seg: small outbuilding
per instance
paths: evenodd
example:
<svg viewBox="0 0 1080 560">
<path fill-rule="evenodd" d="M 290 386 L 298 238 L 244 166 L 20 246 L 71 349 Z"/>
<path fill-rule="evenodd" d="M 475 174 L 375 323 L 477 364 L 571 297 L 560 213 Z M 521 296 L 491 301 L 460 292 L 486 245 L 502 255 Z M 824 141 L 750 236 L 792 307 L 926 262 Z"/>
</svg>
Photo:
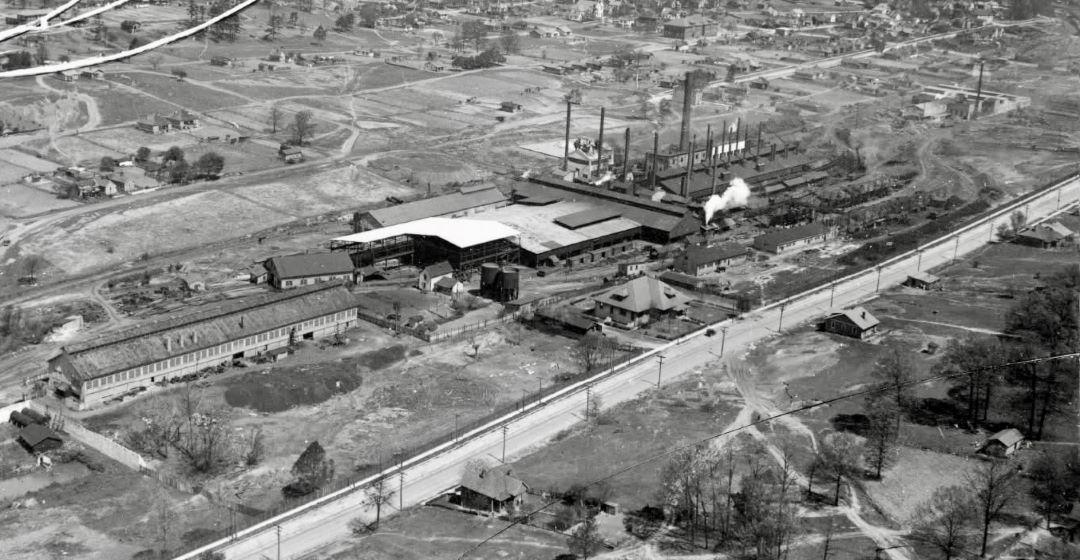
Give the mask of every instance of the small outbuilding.
<svg viewBox="0 0 1080 560">
<path fill-rule="evenodd" d="M 904 285 L 909 287 L 926 290 L 939 289 L 940 285 L 940 278 L 931 274 L 923 272 L 916 272 L 909 275 Z"/>
<path fill-rule="evenodd" d="M 32 424 L 23 428 L 18 435 L 19 439 L 27 449 L 33 453 L 41 453 L 53 450 L 58 448 L 62 445 L 63 441 L 57 434 L 47 427 L 37 424 Z"/>
<path fill-rule="evenodd" d="M 435 282 L 434 287 L 434 291 L 441 293 L 452 294 L 460 293 L 465 291 L 464 284 L 451 276 L 444 276 Z"/>
<path fill-rule="evenodd" d="M 346 253 L 338 252 L 313 253 L 273 257 L 264 261 L 263 266 L 266 272 L 266 282 L 275 288 L 286 289 L 324 282 L 333 281 L 355 281 L 354 265 L 350 257 Z"/>
<path fill-rule="evenodd" d="M 980 447 L 979 452 L 988 455 L 1001 458 L 1009 457 L 1018 450 L 1024 441 L 1024 437 L 1020 431 L 1014 428 L 1009 428 L 998 432 L 989 437 L 984 444 Z"/>
<path fill-rule="evenodd" d="M 418 288 L 425 292 L 431 292 L 436 290 L 437 283 L 444 278 L 448 278 L 453 279 L 454 270 L 448 261 L 442 261 L 424 268 L 420 273 L 418 280 Z"/>
<path fill-rule="evenodd" d="M 833 333 L 860 339 L 864 339 L 876 333 L 880 321 L 861 306 L 831 314 L 822 322 L 822 330 Z"/>
<path fill-rule="evenodd" d="M 511 465 L 500 465 L 492 468 L 485 467 L 475 470 L 470 469 L 463 476 L 458 491 L 461 506 L 467 508 L 496 515 L 513 511 L 520 505 L 528 487 L 524 482 L 514 476 Z"/>
</svg>

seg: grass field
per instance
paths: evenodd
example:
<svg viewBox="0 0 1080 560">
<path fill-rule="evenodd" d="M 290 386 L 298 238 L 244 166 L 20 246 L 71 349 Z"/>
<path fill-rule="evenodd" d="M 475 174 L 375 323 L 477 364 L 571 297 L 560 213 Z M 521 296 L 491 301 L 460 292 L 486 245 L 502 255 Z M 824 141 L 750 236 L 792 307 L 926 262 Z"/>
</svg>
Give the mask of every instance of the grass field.
<svg viewBox="0 0 1080 560">
<path fill-rule="evenodd" d="M 968 474 L 980 464 L 978 460 L 946 454 L 903 447 L 894 466 L 887 471 L 881 481 L 864 481 L 863 487 L 876 504 L 894 521 L 906 527 L 918 519 L 913 519 L 917 507 L 929 499 L 936 489 L 956 485 L 963 485 Z"/>
<path fill-rule="evenodd" d="M 377 532 L 336 544 L 322 556 L 328 560 L 397 560 L 456 559 L 486 538 L 505 528 L 508 522 L 455 512 L 435 507 L 424 507 L 406 512 L 382 523 Z M 468 558 L 500 560 L 551 558 L 567 551 L 567 536 L 524 525 L 517 525 L 470 554 Z"/>
<path fill-rule="evenodd" d="M 0 186 L 0 214 L 14 218 L 29 216 L 53 210 L 74 207 L 80 204 L 70 200 L 59 199 L 56 195 L 47 193 L 37 188 L 22 184 L 11 184 L 4 186 Z"/>
<path fill-rule="evenodd" d="M 514 463 L 516 471 L 531 487 L 542 490 L 553 489 L 564 491 L 572 485 L 592 482 L 682 442 L 693 441 L 715 433 L 734 419 L 738 407 L 719 385 L 720 378 L 708 373 L 696 379 L 683 381 L 664 387 L 658 396 L 647 395 L 630 402 L 620 404 L 604 414 L 602 422 L 582 425 Z M 612 489 L 611 499 L 627 512 L 650 504 L 659 505 L 660 473 L 665 461 L 661 459 L 637 467 L 608 481 Z"/>
<path fill-rule="evenodd" d="M 107 126 L 127 122 L 131 122 L 155 113 L 168 114 L 178 110 L 177 106 L 171 103 L 155 99 L 118 86 L 110 89 L 99 89 L 88 92 L 97 102 L 102 119 L 102 125 Z"/>
<path fill-rule="evenodd" d="M 151 96 L 198 111 L 210 110 L 243 104 L 250 102 L 245 98 L 233 95 L 198 85 L 189 81 L 179 81 L 172 76 L 155 73 L 139 72 L 109 74 L 109 80 L 133 87 L 145 92 Z"/>
</svg>

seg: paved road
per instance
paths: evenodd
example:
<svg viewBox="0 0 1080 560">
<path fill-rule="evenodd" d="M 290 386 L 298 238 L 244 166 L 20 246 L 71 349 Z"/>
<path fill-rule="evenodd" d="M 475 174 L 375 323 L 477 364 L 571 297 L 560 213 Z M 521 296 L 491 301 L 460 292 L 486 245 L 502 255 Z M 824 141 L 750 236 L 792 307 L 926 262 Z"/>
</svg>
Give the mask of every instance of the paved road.
<svg viewBox="0 0 1080 560">
<path fill-rule="evenodd" d="M 986 218 L 876 267 L 766 307 L 742 319 L 725 322 L 716 326 L 727 330 L 709 338 L 699 332 L 631 361 L 624 369 L 590 385 L 590 393 L 600 396 L 607 407 L 632 399 L 657 385 L 706 367 L 715 367 L 722 352 L 736 353 L 785 329 L 820 318 L 831 309 L 846 307 L 875 297 L 879 291 L 903 283 L 909 273 L 937 267 L 984 246 L 994 238 L 997 225 L 1008 222 L 1011 211 L 1023 210 L 1031 222 L 1053 214 L 1072 204 L 1080 203 L 1080 176 L 1073 176 L 1047 191 L 1015 201 Z M 405 463 L 401 475 L 390 472 L 391 484 L 398 493 L 392 504 L 410 508 L 456 486 L 466 462 L 476 458 L 512 460 L 523 455 L 579 421 L 586 404 L 584 384 L 569 387 L 541 403 L 531 403 L 525 412 L 505 425 L 505 429 L 480 428 L 455 443 L 447 444 L 417 459 Z M 348 522 L 353 518 L 373 519 L 364 491 L 346 489 L 238 534 L 234 541 L 214 543 L 231 560 L 276 557 L 280 539 L 281 558 L 296 558 L 348 537 Z M 194 558 L 201 549 L 180 558 Z M 661 368 L 658 354 L 664 357 Z"/>
</svg>

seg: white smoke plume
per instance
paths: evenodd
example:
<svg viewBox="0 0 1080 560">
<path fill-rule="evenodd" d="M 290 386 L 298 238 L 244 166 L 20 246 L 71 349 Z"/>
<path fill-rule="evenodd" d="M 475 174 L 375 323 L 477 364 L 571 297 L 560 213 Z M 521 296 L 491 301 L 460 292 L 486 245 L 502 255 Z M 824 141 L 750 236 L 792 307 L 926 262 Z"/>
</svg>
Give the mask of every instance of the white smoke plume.
<svg viewBox="0 0 1080 560">
<path fill-rule="evenodd" d="M 729 208 L 745 206 L 751 194 L 748 186 L 742 178 L 735 177 L 729 186 L 722 195 L 713 195 L 706 202 L 704 206 L 705 217 L 704 224 L 707 225 L 712 219 L 716 212 Z"/>
</svg>

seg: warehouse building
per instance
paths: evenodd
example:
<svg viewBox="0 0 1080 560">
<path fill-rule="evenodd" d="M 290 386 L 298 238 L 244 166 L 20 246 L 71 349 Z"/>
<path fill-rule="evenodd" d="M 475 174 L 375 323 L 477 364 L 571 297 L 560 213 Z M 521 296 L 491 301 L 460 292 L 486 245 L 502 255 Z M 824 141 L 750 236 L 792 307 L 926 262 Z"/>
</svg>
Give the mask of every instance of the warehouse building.
<svg viewBox="0 0 1080 560">
<path fill-rule="evenodd" d="M 683 273 L 695 276 L 699 276 L 716 272 L 721 269 L 747 260 L 748 249 L 736 243 L 726 243 L 714 246 L 690 245 L 675 261 L 675 268 Z"/>
<path fill-rule="evenodd" d="M 355 281 L 354 268 L 352 262 L 347 255 L 340 253 L 313 253 L 274 257 L 263 263 L 267 276 L 267 282 L 272 286 L 279 289 L 286 289 L 325 282 L 336 281 Z"/>
<path fill-rule="evenodd" d="M 255 356 L 287 345 L 298 340 L 319 338 L 341 332 L 356 324 L 357 306 L 353 296 L 344 286 L 325 284 L 320 286 L 217 304 L 189 313 L 164 319 L 80 344 L 63 347 L 60 354 L 49 360 L 48 367 L 62 391 L 72 396 L 79 409 L 100 405 L 112 399 L 140 391 L 153 385 L 238 359 Z"/>
<path fill-rule="evenodd" d="M 778 254 L 795 249 L 806 248 L 824 242 L 834 234 L 834 229 L 820 222 L 816 222 L 788 228 L 774 229 L 756 237 L 753 243 L 754 248 L 763 251 Z"/>
<path fill-rule="evenodd" d="M 457 271 L 475 269 L 484 263 L 517 263 L 519 259 L 518 231 L 492 220 L 456 219 L 441 217 L 431 217 L 410 222 L 334 238 L 330 243 L 331 250 L 348 253 L 356 267 L 375 266 L 386 267 L 409 264 L 422 268 L 443 261 L 448 262 Z"/>
<path fill-rule="evenodd" d="M 457 192 L 354 214 L 353 232 L 360 232 L 402 224 L 430 217 L 460 217 L 469 216 L 489 209 L 501 207 L 510 203 L 509 198 L 496 188 L 488 186 L 470 188 L 466 187 Z"/>
<path fill-rule="evenodd" d="M 632 250 L 634 240 L 640 238 L 641 224 L 623 217 L 617 209 L 588 202 L 567 201 L 546 199 L 539 204 L 532 204 L 533 200 L 525 199 L 522 203 L 490 211 L 485 218 L 496 221 L 519 232 L 518 243 L 521 249 L 521 263 L 531 267 L 546 266 L 555 266 L 569 260 L 575 264 L 587 264 L 622 254 Z"/>
</svg>

